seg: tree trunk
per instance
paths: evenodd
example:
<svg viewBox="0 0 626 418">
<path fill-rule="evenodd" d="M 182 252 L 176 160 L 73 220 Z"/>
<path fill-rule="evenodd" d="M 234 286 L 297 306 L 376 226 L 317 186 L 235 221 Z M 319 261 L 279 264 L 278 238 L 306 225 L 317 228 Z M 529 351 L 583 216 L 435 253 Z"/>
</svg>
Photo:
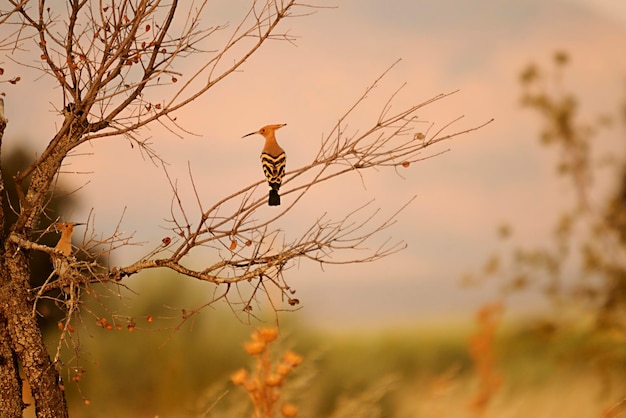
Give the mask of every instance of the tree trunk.
<svg viewBox="0 0 626 418">
<path fill-rule="evenodd" d="M 3 309 L 0 313 L 0 416 L 8 418 L 21 418 L 23 410 L 25 406 L 22 400 L 22 383 L 18 373 L 17 359 L 11 349 L 10 340 L 6 319 L 2 314 Z M 4 288 L 0 292 L 0 300 L 6 300 Z M 2 269 L 4 274 L 6 269 Z"/>
<path fill-rule="evenodd" d="M 8 302 L 12 296 L 9 288 L 10 278 L 3 251 L 0 255 L 0 416 L 9 418 L 18 417 L 22 417 L 22 412 L 25 406 L 22 400 L 22 383 L 20 378 L 16 355 L 12 347 L 8 324 L 8 320 L 5 314 L 7 312 Z M 4 236 L 5 217 L 3 207 L 3 199 L 6 198 L 2 174 L 0 165 L 0 252 L 4 248 L 5 234 Z M 5 129 L 8 121 L 4 116 L 4 101 L 0 97 L 0 150 Z"/>
<path fill-rule="evenodd" d="M 38 418 L 58 418 L 69 417 L 63 389 L 60 383 L 59 375 L 47 352 L 42 333 L 32 312 L 28 294 L 30 274 L 28 251 L 9 241 L 4 234 L 4 224 L 6 220 L 2 208 L 2 202 L 4 185 L 0 179 L 0 241 L 2 254 L 0 256 L 0 413 L 1 418 L 21 417 L 25 406 L 22 399 L 22 386 L 17 363 L 22 367 L 35 401 L 35 411 Z M 7 120 L 4 116 L 4 103 L 0 97 L 0 150 Z"/>
<path fill-rule="evenodd" d="M 29 264 L 27 251 L 18 248 L 15 244 L 5 245 L 6 251 L 5 256 L 11 254 L 12 258 L 6 260 L 10 271 L 8 283 L 3 280 L 2 286 L 3 290 L 0 294 L 9 298 L 2 301 L 3 312 L 7 319 L 8 329 L 11 341 L 11 347 L 21 366 L 31 389 L 35 404 L 35 410 L 38 418 L 68 417 L 68 413 L 64 392 L 60 383 L 60 378 L 57 370 L 49 357 L 41 332 L 28 300 Z"/>
</svg>

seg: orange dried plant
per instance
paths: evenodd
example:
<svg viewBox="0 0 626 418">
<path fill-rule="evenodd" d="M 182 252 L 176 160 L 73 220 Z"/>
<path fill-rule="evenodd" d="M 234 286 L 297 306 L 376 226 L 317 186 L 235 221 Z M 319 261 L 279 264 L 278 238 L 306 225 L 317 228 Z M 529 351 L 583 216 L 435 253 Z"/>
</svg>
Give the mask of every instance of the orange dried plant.
<svg viewBox="0 0 626 418">
<path fill-rule="evenodd" d="M 281 361 L 274 365 L 271 357 L 270 344 L 278 338 L 278 330 L 274 328 L 261 327 L 251 334 L 251 341 L 244 343 L 244 349 L 251 356 L 255 358 L 255 367 L 250 372 L 242 368 L 231 374 L 230 378 L 235 385 L 243 387 L 248 393 L 254 408 L 253 418 L 273 418 L 278 406 L 281 392 L 281 388 L 290 372 L 303 361 L 301 356 L 290 350 L 285 353 Z M 284 403 L 280 409 L 282 417 L 295 417 L 297 413 L 297 407 L 290 403 Z"/>
<path fill-rule="evenodd" d="M 478 389 L 470 403 L 470 409 L 474 412 L 477 417 L 483 416 L 489 403 L 500 388 L 502 384 L 503 378 L 496 368 L 495 335 L 500 323 L 502 313 L 504 309 L 501 303 L 498 302 L 486 305 L 479 309 L 476 316 L 478 327 L 477 331 L 470 337 L 469 344 L 470 355 L 478 378 Z"/>
</svg>

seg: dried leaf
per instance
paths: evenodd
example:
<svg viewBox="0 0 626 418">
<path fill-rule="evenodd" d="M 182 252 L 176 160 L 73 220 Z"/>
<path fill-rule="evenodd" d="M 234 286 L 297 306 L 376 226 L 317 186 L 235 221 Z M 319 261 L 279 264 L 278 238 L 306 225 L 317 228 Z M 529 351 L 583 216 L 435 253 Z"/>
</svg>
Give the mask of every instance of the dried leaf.
<svg viewBox="0 0 626 418">
<path fill-rule="evenodd" d="M 232 240 L 230 246 L 230 250 L 233 251 L 236 249 L 237 245 L 237 244 L 236 240 Z"/>
<path fill-rule="evenodd" d="M 17 76 L 19 77 L 16 77 L 10 80 L 9 81 L 10 84 L 15 84 L 21 80 L 21 77 Z"/>
</svg>

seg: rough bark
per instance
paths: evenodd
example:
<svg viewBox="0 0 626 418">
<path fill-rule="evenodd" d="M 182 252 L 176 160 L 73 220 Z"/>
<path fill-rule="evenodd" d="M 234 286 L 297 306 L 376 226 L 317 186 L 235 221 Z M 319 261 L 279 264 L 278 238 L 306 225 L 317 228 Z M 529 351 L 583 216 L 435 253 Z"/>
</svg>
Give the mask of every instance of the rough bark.
<svg viewBox="0 0 626 418">
<path fill-rule="evenodd" d="M 22 411 L 25 406 L 22 400 L 22 384 L 18 371 L 17 358 L 11 347 L 11 339 L 8 330 L 7 318 L 2 314 L 5 310 L 5 302 L 10 296 L 5 292 L 9 289 L 2 285 L 0 288 L 0 301 L 2 301 L 2 309 L 0 309 L 0 416 L 8 418 L 18 417 L 22 417 Z M 1 281 L 4 285 L 8 276 L 3 264 L 0 268 Z"/>
<path fill-rule="evenodd" d="M 11 294 L 7 285 L 10 282 L 9 275 L 5 262 L 4 252 L 0 252 L 0 257 L 0 416 L 10 418 L 17 417 L 21 417 L 24 406 L 22 399 L 22 386 L 16 357 L 12 347 L 7 318 L 5 314 L 7 310 Z M 4 185 L 1 166 L 0 167 L 0 248 L 4 248 L 5 237 L 4 232 L 5 215 L 3 208 L 3 199 L 5 199 Z M 4 115 L 4 101 L 0 97 L 0 150 L 1 152 L 3 135 L 8 121 Z"/>
<path fill-rule="evenodd" d="M 27 251 L 19 248 L 15 244 L 5 243 L 5 258 L 9 253 L 13 256 L 5 261 L 9 271 L 8 281 L 3 281 L 1 295 L 5 297 L 3 301 L 3 310 L 7 320 L 7 326 L 10 337 L 11 347 L 21 365 L 35 401 L 35 410 L 38 418 L 59 417 L 67 417 L 68 413 L 65 399 L 58 372 L 48 354 L 43 337 L 36 320 L 33 316 L 28 299 L 29 268 L 28 255 Z"/>
<path fill-rule="evenodd" d="M 8 239 L 0 232 L 0 243 L 2 243 L 2 253 L 0 257 L 0 350 L 0 386 L 1 392 L 0 417 L 21 417 L 25 406 L 22 399 L 22 386 L 17 364 L 21 365 L 35 400 L 35 410 L 38 418 L 59 417 L 68 417 L 68 410 L 58 373 L 47 352 L 43 337 L 29 304 L 29 255 L 27 251 Z M 18 231 L 14 224 L 10 232 L 26 239 L 37 216 L 37 201 L 44 195 L 40 192 L 47 189 L 50 183 L 44 180 L 50 171 L 54 172 L 60 165 L 62 158 L 52 158 L 32 177 L 37 187 L 29 189 L 31 199 L 27 201 L 31 212 L 27 218 L 30 222 L 24 223 Z M 4 131 L 8 122 L 4 115 L 4 105 L 0 102 L 0 150 Z M 3 211 L 0 209 L 1 231 L 6 221 Z M 4 197 L 4 193 L 0 193 L 0 207 Z M 0 191 L 4 190 L 4 185 L 0 179 Z"/>
</svg>

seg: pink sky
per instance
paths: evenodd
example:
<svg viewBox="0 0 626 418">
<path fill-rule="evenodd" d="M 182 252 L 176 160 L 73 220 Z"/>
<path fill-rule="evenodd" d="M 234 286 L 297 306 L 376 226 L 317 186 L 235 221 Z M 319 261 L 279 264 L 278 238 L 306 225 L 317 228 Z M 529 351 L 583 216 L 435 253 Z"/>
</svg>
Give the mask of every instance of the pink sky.
<svg viewBox="0 0 626 418">
<path fill-rule="evenodd" d="M 455 96 L 425 109 L 419 116 L 440 125 L 465 114 L 457 128 L 468 128 L 495 117 L 495 122 L 481 130 L 459 138 L 431 151 L 451 148 L 451 152 L 404 170 L 405 181 L 392 173 L 366 174 L 366 189 L 356 177 L 317 189 L 292 216 L 280 223 L 288 240 L 296 222 L 315 219 L 323 210 L 340 217 L 347 205 L 356 207 L 372 199 L 389 214 L 413 196 L 419 196 L 380 241 L 389 237 L 407 242 L 408 250 L 375 264 L 337 267 L 321 273 L 317 267 L 305 265 L 289 271 L 289 281 L 305 305 L 299 315 L 326 323 L 365 323 L 430 318 L 432 314 L 469 312 L 489 297 L 489 292 L 459 289 L 459 277 L 478 268 L 495 247 L 495 227 L 505 220 L 515 225 L 520 241 L 527 243 L 539 242 L 548 236 L 557 208 L 563 206 L 565 184 L 554 181 L 551 156 L 537 146 L 538 118 L 519 107 L 518 72 L 531 61 L 547 66 L 555 49 L 568 51 L 573 59 L 566 81 L 583 99 L 582 114 L 591 119 L 599 112 L 612 111 L 623 97 L 626 72 L 626 20 L 609 18 L 603 9 L 587 9 L 584 2 L 512 1 L 496 5 L 486 0 L 472 2 L 472 8 L 399 1 L 345 1 L 336 9 L 322 10 L 312 16 L 286 21 L 291 33 L 301 36 L 295 47 L 287 43 L 271 42 L 238 73 L 178 114 L 178 122 L 199 135 L 180 139 L 158 128 L 150 132 L 156 150 L 170 163 L 169 171 L 188 191 L 187 162 L 191 165 L 197 184 L 205 185 L 205 203 L 262 178 L 259 163 L 261 137 L 238 138 L 268 123 L 288 123 L 277 135 L 289 158 L 288 167 L 304 166 L 313 156 L 322 134 L 328 132 L 342 113 L 384 69 L 401 57 L 401 63 L 391 72 L 352 127 L 366 126 L 368 113 L 377 114 L 387 97 L 404 82 L 409 82 L 397 102 L 397 107 L 423 101 L 437 94 L 461 89 Z M 96 228 L 110 234 L 127 205 L 123 225 L 127 232 L 136 231 L 137 240 L 159 242 L 169 213 L 169 189 L 161 171 L 121 139 L 87 145 L 81 151 L 94 154 L 68 159 L 68 170 L 94 172 L 87 175 L 68 175 L 63 179 L 76 186 L 89 182 L 81 191 L 82 206 L 72 220 L 83 221 L 92 207 L 96 214 Z M 46 83 L 26 79 L 16 86 L 2 85 L 10 124 L 4 139 L 8 148 L 16 140 L 28 140 L 40 152 L 60 118 L 49 110 L 58 97 L 56 89 L 44 94 Z M 130 261 L 153 246 L 116 255 L 119 260 Z M 5 59 L 3 65 L 8 72 L 18 70 Z"/>
</svg>

